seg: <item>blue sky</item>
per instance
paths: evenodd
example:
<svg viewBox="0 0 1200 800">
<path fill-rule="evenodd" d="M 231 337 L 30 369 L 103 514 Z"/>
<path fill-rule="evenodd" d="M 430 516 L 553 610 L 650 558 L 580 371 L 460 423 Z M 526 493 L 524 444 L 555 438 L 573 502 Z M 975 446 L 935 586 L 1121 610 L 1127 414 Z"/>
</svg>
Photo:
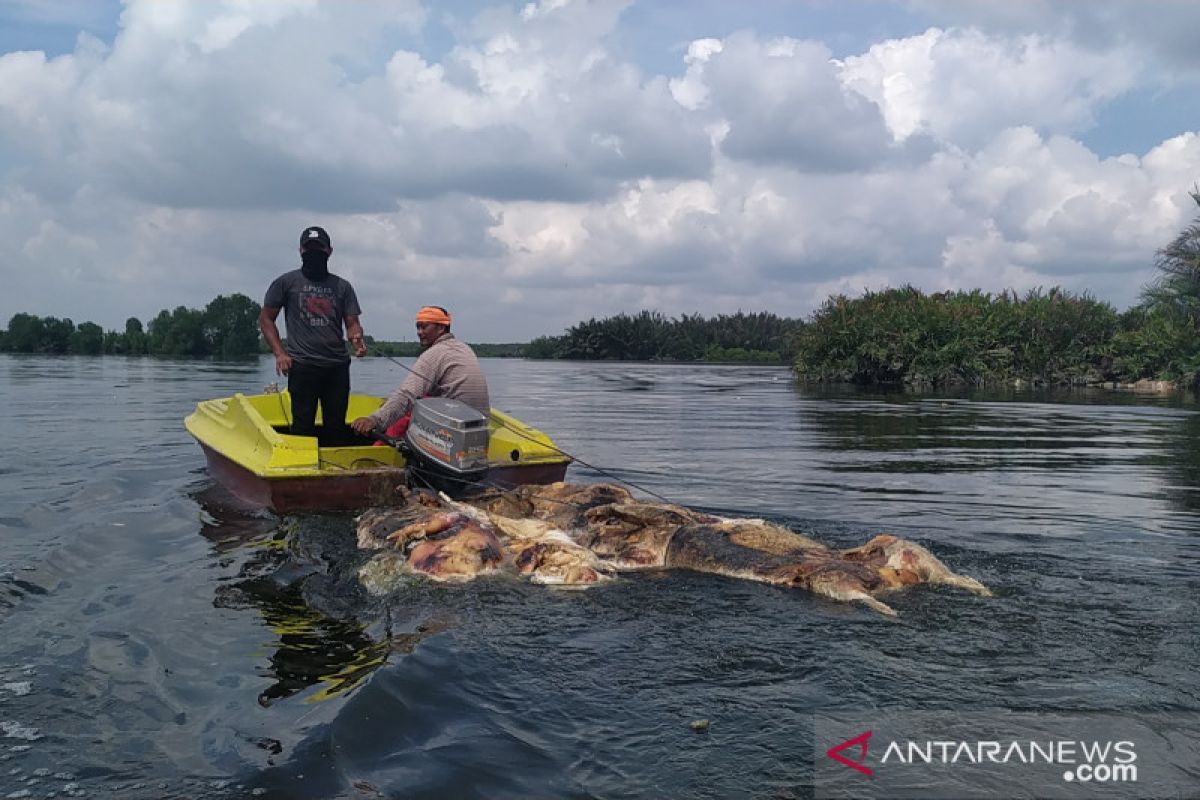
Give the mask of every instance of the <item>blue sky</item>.
<svg viewBox="0 0 1200 800">
<path fill-rule="evenodd" d="M 80 32 L 83 31 L 111 43 L 119 29 L 118 21 L 122 5 L 118 0 L 90 0 L 86 2 L 38 2 L 34 0 L 0 0 L 0 53 L 18 50 L 40 50 L 52 56 L 73 52 Z"/>
<path fill-rule="evenodd" d="M 1200 28 L 1200 4 L 1163 0 L 1152 7 L 1112 0 L 1084 3 L 921 0 L 896 1 L 541 0 L 531 3 L 281 0 L 272 3 L 0 0 L 0 232 L 10 244 L 0 322 L 21 311 L 95 321 L 110 329 L 179 305 L 201 307 L 218 294 L 240 292 L 259 299 L 273 275 L 295 265 L 295 239 L 306 224 L 323 224 L 335 239 L 334 271 L 352 279 L 364 301 L 364 326 L 379 338 L 411 337 L 411 315 L 426 302 L 452 308 L 460 334 L 477 341 L 516 341 L 559 332 L 579 320 L 648 308 L 671 314 L 763 310 L 804 317 L 830 295 L 911 283 L 928 291 L 978 288 L 994 292 L 1060 285 L 1128 308 L 1152 275 L 1153 254 L 1197 214 L 1188 192 L 1200 179 L 1200 59 L 1187 34 Z"/>
</svg>

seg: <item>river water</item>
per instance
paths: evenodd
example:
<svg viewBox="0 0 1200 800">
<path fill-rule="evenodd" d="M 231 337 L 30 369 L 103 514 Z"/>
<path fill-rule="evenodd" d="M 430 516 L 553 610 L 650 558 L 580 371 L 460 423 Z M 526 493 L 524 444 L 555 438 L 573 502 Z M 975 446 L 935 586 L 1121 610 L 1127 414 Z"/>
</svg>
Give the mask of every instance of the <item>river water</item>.
<svg viewBox="0 0 1200 800">
<path fill-rule="evenodd" d="M 494 405 L 543 430 L 590 466 L 572 465 L 570 479 L 591 482 L 613 475 L 683 504 L 731 515 L 766 517 L 838 546 L 853 546 L 882 531 L 907 536 L 996 591 L 991 599 L 930 586 L 888 597 L 898 620 L 794 591 L 682 572 L 636 575 L 587 592 L 562 592 L 498 578 L 452 587 L 415 580 L 386 601 L 364 607 L 296 557 L 305 547 L 335 554 L 353 538 L 350 514 L 280 517 L 238 506 L 213 483 L 181 421 L 200 399 L 259 390 L 274 379 L 270 360 L 233 364 L 136 359 L 0 356 L 0 793 L 1 797 L 804 797 L 813 783 L 813 714 L 844 709 L 1004 709 L 1021 712 L 1200 712 L 1195 660 L 1200 642 L 1200 413 L 1188 400 L 1108 393 L 911 395 L 797 388 L 784 368 L 486 360 Z M 399 367 L 381 359 L 356 362 L 351 375 L 358 391 L 385 393 L 404 377 Z"/>
</svg>

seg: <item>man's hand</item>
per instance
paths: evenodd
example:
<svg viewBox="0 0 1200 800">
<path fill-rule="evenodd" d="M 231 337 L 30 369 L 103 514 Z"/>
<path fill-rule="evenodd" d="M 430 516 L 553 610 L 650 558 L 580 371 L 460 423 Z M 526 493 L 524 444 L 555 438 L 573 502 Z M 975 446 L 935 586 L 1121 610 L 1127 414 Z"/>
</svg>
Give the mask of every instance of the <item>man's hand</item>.
<svg viewBox="0 0 1200 800">
<path fill-rule="evenodd" d="M 353 337 L 351 340 L 355 355 L 360 358 L 366 355 L 367 351 L 367 348 L 362 337 Z"/>
<path fill-rule="evenodd" d="M 288 375 L 292 367 L 292 360 L 290 356 L 285 353 L 285 354 L 276 355 L 276 370 L 277 374 L 284 376 Z"/>
<path fill-rule="evenodd" d="M 376 426 L 375 420 L 368 416 L 356 418 L 351 424 L 351 428 L 356 432 L 362 435 L 368 435 L 372 433 Z"/>
</svg>

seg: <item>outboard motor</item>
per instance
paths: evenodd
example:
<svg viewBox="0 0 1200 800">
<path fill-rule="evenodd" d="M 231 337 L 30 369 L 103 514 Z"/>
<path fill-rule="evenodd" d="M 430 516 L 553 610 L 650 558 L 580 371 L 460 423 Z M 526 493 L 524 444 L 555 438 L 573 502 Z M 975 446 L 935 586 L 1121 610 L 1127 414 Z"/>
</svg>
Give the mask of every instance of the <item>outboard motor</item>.
<svg viewBox="0 0 1200 800">
<path fill-rule="evenodd" d="M 487 416 L 472 407 L 453 399 L 435 397 L 419 399 L 413 403 L 411 420 L 402 442 L 396 444 L 406 459 L 410 485 L 416 487 L 429 487 L 456 497 L 487 476 L 489 435 Z"/>
</svg>

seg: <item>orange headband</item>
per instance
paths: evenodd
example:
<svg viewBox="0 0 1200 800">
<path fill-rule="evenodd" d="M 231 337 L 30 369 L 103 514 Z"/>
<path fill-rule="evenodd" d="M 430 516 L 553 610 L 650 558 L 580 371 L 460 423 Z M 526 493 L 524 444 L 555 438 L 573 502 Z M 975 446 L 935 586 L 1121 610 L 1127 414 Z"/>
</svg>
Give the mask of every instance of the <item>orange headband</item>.
<svg viewBox="0 0 1200 800">
<path fill-rule="evenodd" d="M 416 322 L 421 323 L 431 323 L 443 325 L 449 327 L 451 324 L 451 318 L 449 314 L 438 308 L 427 306 L 420 309 L 416 316 Z"/>
</svg>

